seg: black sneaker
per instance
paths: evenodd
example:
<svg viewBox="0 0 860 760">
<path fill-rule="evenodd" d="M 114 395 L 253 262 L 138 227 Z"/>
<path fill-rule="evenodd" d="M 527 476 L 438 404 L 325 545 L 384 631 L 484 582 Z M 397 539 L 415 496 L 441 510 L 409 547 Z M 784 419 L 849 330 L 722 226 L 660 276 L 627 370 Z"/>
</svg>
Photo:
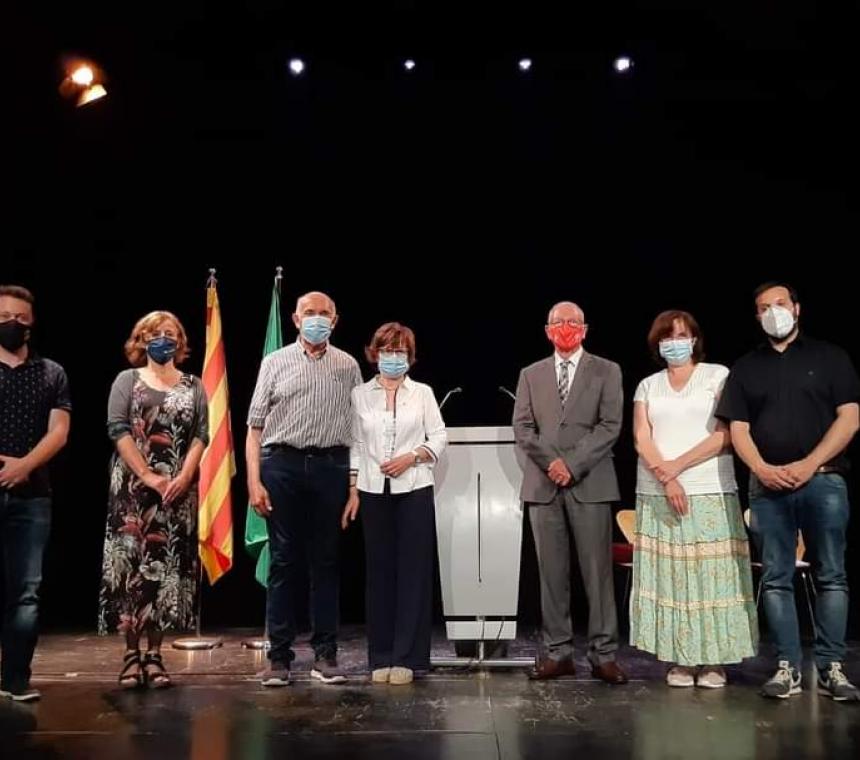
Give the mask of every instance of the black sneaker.
<svg viewBox="0 0 860 760">
<path fill-rule="evenodd" d="M 826 671 L 819 671 L 818 682 L 818 688 L 819 694 L 828 696 L 835 701 L 860 701 L 860 690 L 850 682 L 842 670 L 842 665 L 838 662 L 832 662 Z"/>
<path fill-rule="evenodd" d="M 291 682 L 291 675 L 289 667 L 285 664 L 272 662 L 266 670 L 259 674 L 260 679 L 263 686 L 273 688 L 289 686 Z"/>
<path fill-rule="evenodd" d="M 27 687 L 20 690 L 0 690 L 0 697 L 7 698 L 17 702 L 30 702 L 37 701 L 42 697 L 39 691 L 31 687 Z"/>
<path fill-rule="evenodd" d="M 801 676 L 798 670 L 790 665 L 788 661 L 780 661 L 776 672 L 763 686 L 761 690 L 762 695 L 769 698 L 774 698 L 785 699 L 801 693 Z"/>
<path fill-rule="evenodd" d="M 346 683 L 347 679 L 344 673 L 338 666 L 336 657 L 333 656 L 328 658 L 316 659 L 310 673 L 311 677 L 327 684 L 341 684 Z"/>
</svg>

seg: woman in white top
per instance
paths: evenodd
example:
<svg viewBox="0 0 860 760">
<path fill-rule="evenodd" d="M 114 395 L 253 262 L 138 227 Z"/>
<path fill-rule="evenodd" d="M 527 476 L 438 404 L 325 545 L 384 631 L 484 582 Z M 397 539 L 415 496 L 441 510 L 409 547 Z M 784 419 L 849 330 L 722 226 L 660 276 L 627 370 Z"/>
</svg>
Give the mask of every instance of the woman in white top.
<svg viewBox="0 0 860 760">
<path fill-rule="evenodd" d="M 351 469 L 358 471 L 357 485 L 365 542 L 367 588 L 366 592 L 369 658 L 374 683 L 406 684 L 413 680 L 413 671 L 429 669 L 432 614 L 433 567 L 435 543 L 435 518 L 433 467 L 448 441 L 444 423 L 431 387 L 414 381 L 406 374 L 415 359 L 415 341 L 413 331 L 397 322 L 381 325 L 366 350 L 367 359 L 378 368 L 379 375 L 352 390 L 354 433 Z M 358 507 L 348 506 L 343 515 L 343 528 L 355 518 Z"/>
<path fill-rule="evenodd" d="M 723 664 L 736 663 L 756 653 L 758 631 L 749 559 L 748 541 L 737 496 L 729 434 L 724 424 L 713 415 L 728 372 L 725 366 L 703 363 L 703 341 L 697 321 L 686 311 L 667 311 L 657 316 L 647 339 L 653 355 L 667 368 L 642 380 L 634 396 L 634 438 L 639 455 L 634 550 L 633 589 L 631 601 L 631 644 L 673 665 L 666 675 L 670 686 L 722 687 L 727 683 Z"/>
</svg>

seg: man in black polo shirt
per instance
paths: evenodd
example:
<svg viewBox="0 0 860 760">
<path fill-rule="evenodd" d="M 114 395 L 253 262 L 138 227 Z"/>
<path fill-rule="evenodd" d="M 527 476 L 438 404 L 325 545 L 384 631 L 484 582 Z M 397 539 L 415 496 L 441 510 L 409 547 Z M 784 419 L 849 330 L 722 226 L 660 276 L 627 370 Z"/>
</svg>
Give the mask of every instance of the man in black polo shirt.
<svg viewBox="0 0 860 760">
<path fill-rule="evenodd" d="M 34 319 L 32 294 L 22 287 L 0 285 L 0 534 L 5 573 L 5 600 L 0 657 L 0 695 L 19 701 L 31 701 L 39 698 L 39 693 L 30 687 L 30 667 L 37 639 L 38 593 L 41 579 L 43 553 L 48 538 L 50 523 L 51 492 L 46 464 L 65 446 L 69 430 L 71 405 L 66 374 L 58 364 L 34 355 L 28 344 Z"/>
<path fill-rule="evenodd" d="M 764 609 L 778 649 L 778 670 L 762 689 L 763 696 L 785 698 L 801 692 L 801 648 L 793 584 L 797 535 L 799 529 L 810 552 L 817 587 L 815 657 L 820 691 L 839 701 L 857 701 L 860 695 L 842 671 L 848 610 L 848 588 L 844 560 L 849 509 L 845 475 L 849 465 L 845 451 L 859 427 L 860 380 L 846 351 L 798 332 L 800 306 L 796 291 L 784 283 L 767 283 L 755 291 L 756 315 L 769 340 L 739 360 L 733 367 L 715 414 L 730 422 L 732 442 L 738 454 L 750 469 L 751 528 L 761 551 Z"/>
</svg>

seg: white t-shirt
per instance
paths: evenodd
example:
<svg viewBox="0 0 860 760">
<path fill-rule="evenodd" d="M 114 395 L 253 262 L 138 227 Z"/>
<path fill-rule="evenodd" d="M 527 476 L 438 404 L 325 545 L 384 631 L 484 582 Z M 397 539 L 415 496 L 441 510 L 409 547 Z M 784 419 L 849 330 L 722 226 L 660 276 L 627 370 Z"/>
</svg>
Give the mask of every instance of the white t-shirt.
<svg viewBox="0 0 860 760">
<path fill-rule="evenodd" d="M 634 402 L 645 402 L 653 440 L 665 460 L 674 459 L 688 451 L 709 436 L 716 428 L 715 408 L 729 371 L 725 366 L 714 364 L 698 363 L 684 388 L 677 392 L 670 386 L 667 369 L 643 379 L 634 394 Z M 677 479 L 688 495 L 735 492 L 737 488 L 731 452 L 727 451 L 684 471 Z M 637 476 L 637 494 L 664 495 L 665 490 L 640 457 Z"/>
</svg>

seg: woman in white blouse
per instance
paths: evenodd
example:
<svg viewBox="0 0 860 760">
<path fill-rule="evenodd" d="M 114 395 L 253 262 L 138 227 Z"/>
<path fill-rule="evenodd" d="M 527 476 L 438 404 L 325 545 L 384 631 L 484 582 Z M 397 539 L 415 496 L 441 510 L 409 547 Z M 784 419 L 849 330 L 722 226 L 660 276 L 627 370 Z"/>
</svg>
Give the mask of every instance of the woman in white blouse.
<svg viewBox="0 0 860 760">
<path fill-rule="evenodd" d="M 430 386 L 413 381 L 407 374 L 415 359 L 415 338 L 411 329 L 395 322 L 380 326 L 366 350 L 367 359 L 379 370 L 375 377 L 352 391 L 354 426 L 351 469 L 358 471 L 357 484 L 365 540 L 369 660 L 373 683 L 410 684 L 415 670 L 429 670 L 432 611 L 433 566 L 435 543 L 434 466 L 446 444 L 447 436 L 439 408 Z M 343 516 L 343 528 L 355 518 L 358 508 L 352 499 Z"/>
<path fill-rule="evenodd" d="M 757 644 L 757 624 L 750 569 L 748 542 L 738 500 L 728 430 L 713 414 L 729 370 L 722 365 L 703 363 L 703 339 L 695 317 L 684 311 L 666 311 L 657 317 L 648 335 L 649 348 L 665 369 L 642 380 L 634 396 L 634 438 L 639 455 L 630 644 L 655 655 L 659 660 L 673 664 L 666 675 L 669 686 L 720 688 L 727 682 L 723 666 L 754 655 Z"/>
</svg>

